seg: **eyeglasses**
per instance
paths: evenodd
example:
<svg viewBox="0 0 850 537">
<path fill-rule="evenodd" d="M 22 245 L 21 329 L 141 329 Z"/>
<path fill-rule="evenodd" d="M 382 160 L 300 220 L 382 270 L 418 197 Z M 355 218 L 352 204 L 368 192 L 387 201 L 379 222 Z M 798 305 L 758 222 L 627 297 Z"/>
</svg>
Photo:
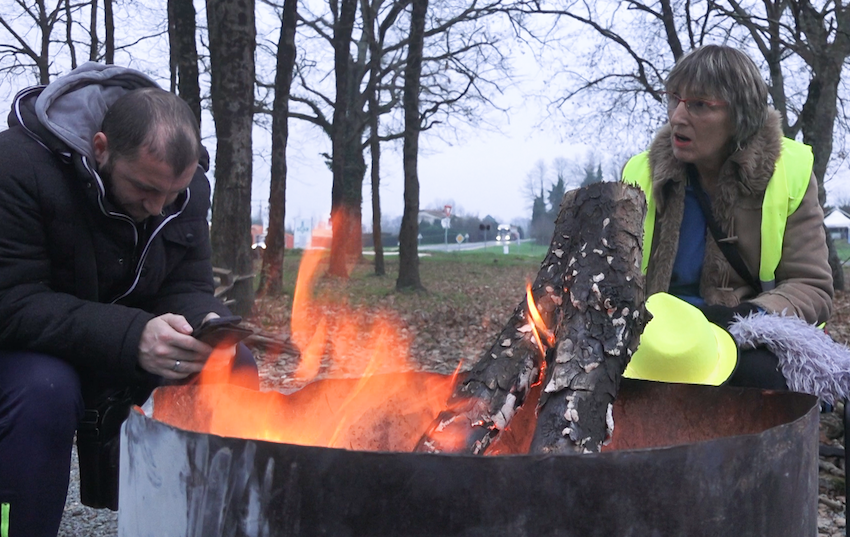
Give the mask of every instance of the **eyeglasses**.
<svg viewBox="0 0 850 537">
<path fill-rule="evenodd" d="M 679 103 L 684 103 L 689 114 L 695 117 L 699 117 L 719 108 L 728 105 L 727 101 L 711 100 L 697 98 L 685 99 L 681 98 L 677 93 L 667 92 L 662 92 L 663 98 L 667 107 L 668 113 L 672 114 L 678 107 Z"/>
</svg>

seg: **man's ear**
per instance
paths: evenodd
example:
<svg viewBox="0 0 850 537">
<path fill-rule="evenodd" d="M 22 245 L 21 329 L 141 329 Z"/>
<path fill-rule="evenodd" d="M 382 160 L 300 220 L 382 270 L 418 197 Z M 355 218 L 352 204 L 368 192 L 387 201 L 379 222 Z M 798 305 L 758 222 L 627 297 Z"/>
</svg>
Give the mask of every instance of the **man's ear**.
<svg viewBox="0 0 850 537">
<path fill-rule="evenodd" d="M 109 154 L 107 136 L 102 132 L 97 132 L 93 138 L 92 145 L 95 159 L 99 167 L 104 166 L 108 160 Z"/>
</svg>

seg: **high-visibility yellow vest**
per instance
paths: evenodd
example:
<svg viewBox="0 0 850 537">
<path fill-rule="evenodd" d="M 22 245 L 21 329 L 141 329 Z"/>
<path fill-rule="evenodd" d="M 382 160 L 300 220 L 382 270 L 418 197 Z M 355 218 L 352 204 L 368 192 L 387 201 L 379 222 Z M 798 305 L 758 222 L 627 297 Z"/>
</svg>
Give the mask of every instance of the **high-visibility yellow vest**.
<svg viewBox="0 0 850 537">
<path fill-rule="evenodd" d="M 766 190 L 762 206 L 760 264 L 759 277 L 764 291 L 775 288 L 775 272 L 781 258 L 784 235 L 787 219 L 798 208 L 809 185 L 813 164 L 813 155 L 811 147 L 787 138 L 783 138 L 781 152 Z M 644 223 L 644 244 L 641 271 L 646 274 L 652 242 L 656 212 L 656 205 L 652 193 L 652 181 L 648 150 L 631 158 L 623 169 L 623 181 L 640 187 L 646 197 L 647 211 Z"/>
</svg>

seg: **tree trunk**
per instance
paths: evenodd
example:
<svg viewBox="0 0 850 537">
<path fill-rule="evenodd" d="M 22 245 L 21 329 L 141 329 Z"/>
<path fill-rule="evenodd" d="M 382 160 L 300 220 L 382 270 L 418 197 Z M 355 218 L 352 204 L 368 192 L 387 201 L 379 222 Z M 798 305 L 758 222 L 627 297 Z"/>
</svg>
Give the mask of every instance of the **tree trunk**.
<svg viewBox="0 0 850 537">
<path fill-rule="evenodd" d="M 201 102 L 199 82 L 198 56 L 195 39 L 196 35 L 196 13 L 192 0 L 168 0 L 168 5 L 170 53 L 170 61 L 172 68 L 172 88 L 189 106 L 195 115 L 200 126 L 201 120 Z"/>
<path fill-rule="evenodd" d="M 65 0 L 64 5 L 65 9 L 66 37 L 66 43 L 70 55 L 71 63 L 71 70 L 76 69 L 77 65 L 76 48 L 73 39 L 72 31 L 74 22 L 73 22 L 71 6 L 71 0 Z"/>
<path fill-rule="evenodd" d="M 105 39 L 104 43 L 105 47 L 105 64 L 114 64 L 115 42 L 114 29 L 113 0 L 104 0 L 104 13 Z"/>
<path fill-rule="evenodd" d="M 833 66 L 829 69 L 822 65 L 820 69 L 822 77 L 816 73 L 810 83 L 806 102 L 800 116 L 801 129 L 803 133 L 803 142 L 811 146 L 814 154 L 814 160 L 813 171 L 817 177 L 819 199 L 822 206 L 826 204 L 826 194 L 823 181 L 832 152 L 833 140 L 833 134 L 832 130 L 837 113 L 837 105 L 838 85 L 840 78 L 841 66 Z M 844 290 L 843 269 L 833 242 L 828 237 L 829 261 L 833 275 L 833 285 L 836 290 Z"/>
<path fill-rule="evenodd" d="M 405 119 L 403 151 L 404 186 L 404 208 L 399 238 L 400 260 L 399 272 L 396 284 L 396 289 L 423 289 L 419 274 L 418 239 L 419 188 L 418 173 L 418 145 L 421 122 L 419 107 L 419 95 L 424 43 L 425 22 L 428 6 L 428 0 L 413 0 L 407 64 L 405 70 L 403 105 Z"/>
<path fill-rule="evenodd" d="M 803 136 L 803 142 L 812 146 L 814 157 L 813 171 L 818 179 L 819 199 L 823 207 L 826 202 L 826 194 L 823 183 L 833 148 L 833 131 L 838 109 L 838 90 L 844 63 L 850 54 L 850 38 L 847 33 L 850 28 L 850 10 L 844 8 L 835 10 L 833 15 L 827 10 L 818 10 L 810 2 L 792 2 L 792 9 L 798 13 L 798 29 L 804 34 L 808 51 L 803 57 L 813 71 L 806 97 L 799 119 Z M 833 285 L 836 290 L 844 290 L 844 274 L 835 246 L 828 236 L 829 261 L 833 275 Z"/>
<path fill-rule="evenodd" d="M 375 259 L 374 260 L 374 271 L 376 275 L 382 276 L 386 274 L 382 241 L 381 213 L 380 200 L 380 142 L 378 136 L 378 127 L 379 121 L 377 107 L 377 99 L 373 94 L 370 98 L 370 129 L 372 134 L 370 139 L 371 169 L 372 234 Z"/>
<path fill-rule="evenodd" d="M 233 308 L 235 314 L 248 315 L 252 312 L 254 295 L 250 229 L 251 221 L 252 141 L 255 72 L 254 53 L 256 38 L 253 0 L 207 0 L 211 78 L 211 101 L 217 141 L 211 236 L 213 265 L 232 270 L 238 277 L 231 296 L 238 301 Z"/>
<path fill-rule="evenodd" d="M 284 256 L 285 252 L 285 210 L 287 171 L 286 152 L 288 137 L 288 123 L 289 101 L 293 72 L 296 56 L 295 40 L 297 17 L 297 0 L 284 0 L 280 39 L 278 44 L 274 102 L 272 116 L 272 147 L 268 229 L 259 289 L 261 295 L 276 295 L 281 293 Z"/>
<path fill-rule="evenodd" d="M 99 53 L 98 27 L 97 26 L 98 0 L 91 0 L 90 23 L 89 29 L 90 39 L 91 37 L 89 60 L 92 61 L 97 61 Z"/>
<path fill-rule="evenodd" d="M 341 0 L 341 4 L 337 5 L 339 15 L 335 24 L 333 42 L 335 54 L 334 66 L 336 97 L 334 108 L 332 134 L 332 173 L 333 177 L 332 194 L 332 229 L 333 233 L 331 246 L 329 274 L 334 276 L 348 278 L 347 255 L 348 243 L 352 222 L 356 216 L 354 209 L 348 201 L 349 195 L 345 190 L 351 186 L 346 183 L 346 172 L 349 165 L 350 147 L 347 138 L 354 135 L 347 127 L 352 112 L 349 92 L 352 75 L 351 68 L 350 47 L 357 6 L 357 0 Z"/>
<path fill-rule="evenodd" d="M 382 240 L 380 197 L 380 154 L 379 121 L 380 112 L 378 94 L 378 86 L 380 79 L 381 61 L 380 63 L 381 52 L 378 37 L 375 31 L 375 14 L 369 1 L 361 0 L 361 8 L 364 31 L 368 45 L 370 58 L 369 67 L 369 80 L 366 91 L 367 98 L 370 136 L 369 140 L 371 163 L 371 185 L 372 231 L 374 254 L 374 271 L 377 276 L 385 276 L 384 254 Z"/>
<path fill-rule="evenodd" d="M 601 182 L 567 193 L 561 205 L 550 247 L 530 290 L 544 326 L 538 345 L 527 300 L 522 300 L 497 339 L 459 383 L 444 410 L 418 444 L 417 451 L 483 454 L 497 435 L 506 428 L 540 378 L 540 370 L 546 368 L 545 392 L 540 401 L 538 424 L 534 439 L 537 452 L 562 451 L 572 448 L 598 449 L 607 429 L 605 419 L 631 352 L 635 349 L 645 321 L 643 278 L 640 274 L 641 242 L 645 200 L 640 190 L 620 182 Z M 576 411 L 578 418 L 567 424 L 564 415 Z"/>
</svg>

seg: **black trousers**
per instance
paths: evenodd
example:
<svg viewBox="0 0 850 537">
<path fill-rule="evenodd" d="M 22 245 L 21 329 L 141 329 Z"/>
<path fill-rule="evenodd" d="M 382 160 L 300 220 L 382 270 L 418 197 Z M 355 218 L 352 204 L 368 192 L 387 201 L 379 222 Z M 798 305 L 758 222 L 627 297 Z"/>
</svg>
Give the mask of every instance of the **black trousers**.
<svg viewBox="0 0 850 537">
<path fill-rule="evenodd" d="M 740 352 L 737 368 L 728 382 L 728 386 L 745 387 L 776 390 L 788 390 L 786 380 L 779 369 L 778 358 L 764 346 L 753 349 L 744 350 Z"/>
<path fill-rule="evenodd" d="M 103 386 L 100 379 L 81 374 L 65 361 L 45 354 L 17 351 L 0 351 L 0 516 L 8 515 L 9 537 L 53 537 L 57 535 L 63 512 L 68 488 L 72 447 L 74 436 L 87 404 Z M 258 389 L 259 383 L 256 363 L 249 349 L 240 343 L 233 368 L 246 387 Z M 152 381 L 147 394 L 156 386 Z M 142 389 L 140 393 L 142 400 L 147 398 Z"/>
</svg>

